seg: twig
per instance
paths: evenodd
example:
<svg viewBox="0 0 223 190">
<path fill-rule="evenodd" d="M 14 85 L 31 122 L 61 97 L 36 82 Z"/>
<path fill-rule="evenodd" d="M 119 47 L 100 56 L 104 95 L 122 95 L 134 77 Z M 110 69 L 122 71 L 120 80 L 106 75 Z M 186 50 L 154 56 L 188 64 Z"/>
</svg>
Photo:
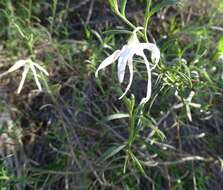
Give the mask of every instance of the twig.
<svg viewBox="0 0 223 190">
<path fill-rule="evenodd" d="M 175 165 L 182 164 L 186 162 L 193 161 L 198 161 L 211 162 L 215 161 L 212 157 L 208 158 L 206 158 L 199 156 L 189 156 L 187 157 L 181 158 L 180 160 L 170 161 L 162 162 L 150 161 L 142 162 L 142 164 L 144 164 L 146 166 L 155 167 L 159 165 L 160 166 L 164 166 Z"/>
<path fill-rule="evenodd" d="M 211 26 L 209 27 L 213 30 L 215 30 L 223 32 L 223 28 L 219 26 Z"/>
<path fill-rule="evenodd" d="M 74 7 L 69 9 L 71 10 L 68 11 L 72 11 L 71 12 L 80 8 L 89 2 L 91 0 L 85 0 L 81 2 Z"/>
<path fill-rule="evenodd" d="M 88 25 L 92 15 L 94 4 L 95 0 L 91 0 L 90 7 L 89 9 L 87 18 L 85 24 Z"/>
</svg>

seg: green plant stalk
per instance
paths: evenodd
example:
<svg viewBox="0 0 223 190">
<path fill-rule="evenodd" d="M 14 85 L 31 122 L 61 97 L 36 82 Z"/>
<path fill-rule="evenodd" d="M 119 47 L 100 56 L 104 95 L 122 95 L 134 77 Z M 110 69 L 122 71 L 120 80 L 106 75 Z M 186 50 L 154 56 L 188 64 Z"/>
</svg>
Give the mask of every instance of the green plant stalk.
<svg viewBox="0 0 223 190">
<path fill-rule="evenodd" d="M 22 38 L 27 39 L 26 36 L 19 26 L 19 25 L 14 22 L 13 23 L 14 25 L 18 31 Z"/>
<path fill-rule="evenodd" d="M 125 98 L 124 97 L 123 102 L 126 106 L 128 110 L 129 116 L 129 123 L 128 127 L 129 135 L 126 148 L 127 147 L 125 159 L 123 170 L 124 175 L 126 173 L 126 169 L 129 162 L 131 158 L 132 150 L 131 152 L 132 145 L 134 141 L 134 135 L 135 131 L 134 133 L 135 127 L 135 119 L 134 115 L 135 111 L 134 107 L 135 103 L 134 96 L 132 96 L 131 101 Z"/>
<path fill-rule="evenodd" d="M 31 23 L 32 13 L 32 7 L 33 1 L 31 0 L 29 0 L 29 8 L 28 19 L 29 25 Z"/>
<path fill-rule="evenodd" d="M 121 14 L 125 17 L 125 12 L 127 1 L 128 0 L 122 0 L 121 10 Z"/>
<path fill-rule="evenodd" d="M 33 44 L 34 36 L 31 34 L 29 38 L 26 42 L 27 48 L 28 46 L 29 54 L 32 56 L 30 57 L 35 57 L 34 53 L 33 52 Z"/>
<path fill-rule="evenodd" d="M 149 22 L 151 16 L 150 15 L 150 9 L 152 5 L 152 1 L 151 0 L 147 0 L 147 4 L 146 9 L 144 21 L 144 38 L 147 43 L 148 41 L 147 31 Z"/>
<path fill-rule="evenodd" d="M 129 115 L 129 132 L 128 147 L 128 151 L 131 151 L 131 147 L 134 140 L 134 136 L 135 124 L 135 119 L 133 115 L 133 113 L 129 113 L 130 117 Z"/>
<path fill-rule="evenodd" d="M 117 16 L 119 16 L 123 21 L 124 22 L 133 29 L 137 28 L 136 27 L 135 25 L 131 23 L 128 19 L 119 12 L 116 12 Z"/>
<path fill-rule="evenodd" d="M 143 113 L 143 107 L 141 104 L 140 106 L 136 108 L 132 107 L 134 105 L 132 101 L 131 109 L 130 107 L 129 112 L 129 136 L 127 144 L 127 153 L 125 159 L 123 171 L 124 175 L 126 173 L 126 169 L 127 165 L 130 161 L 131 159 L 134 163 L 137 160 L 135 155 L 134 154 L 132 150 L 132 146 L 136 136 L 137 130 L 136 125 L 137 127 L 140 123 L 141 122 L 141 118 L 140 118 Z M 144 175 L 144 171 L 139 162 L 138 167 L 139 165 L 141 169 L 140 169 L 143 173 Z M 140 115 L 138 118 L 137 114 L 140 113 Z M 137 121 L 137 125 L 136 123 Z"/>
<path fill-rule="evenodd" d="M 25 44 L 28 48 L 30 54 L 33 55 L 33 45 L 34 37 L 32 33 L 30 36 L 28 36 L 25 34 L 17 23 L 13 22 L 14 25 L 23 39 L 24 39 L 25 43 Z"/>
<path fill-rule="evenodd" d="M 134 24 L 133 24 L 125 17 L 119 12 L 115 14 L 117 14 L 117 16 L 119 16 L 123 21 L 124 22 L 128 25 L 128 26 L 132 28 L 133 30 L 137 28 Z M 138 32 L 143 39 L 147 42 L 148 41 L 146 37 L 147 33 L 145 36 L 144 32 L 138 31 Z"/>
<path fill-rule="evenodd" d="M 111 8 L 114 12 L 118 12 L 119 11 L 118 6 L 117 0 L 108 0 L 109 4 L 110 4 Z"/>
<path fill-rule="evenodd" d="M 136 131 L 136 127 L 140 122 L 141 120 L 139 116 L 139 119 L 137 115 L 139 112 L 140 110 L 140 116 L 143 112 L 142 113 L 143 107 L 141 104 L 140 107 L 129 109 L 129 132 L 128 147 L 128 152 L 131 152 L 132 145 L 135 139 Z M 136 123 L 137 120 L 137 125 Z"/>
<path fill-rule="evenodd" d="M 134 30 L 134 29 L 138 28 L 133 24 L 126 18 L 125 13 L 124 15 L 117 10 L 116 12 L 115 10 L 116 15 L 120 18 L 121 18 L 124 23 L 125 23 Z M 148 23 L 147 21 L 147 25 L 146 30 L 145 28 L 143 32 L 139 31 L 138 32 L 143 39 L 147 42 L 148 42 L 147 33 Z"/>
<path fill-rule="evenodd" d="M 52 19 L 50 27 L 50 32 L 52 35 L 55 20 L 56 15 L 56 11 L 58 2 L 58 0 L 53 0 L 52 16 Z"/>
<path fill-rule="evenodd" d="M 133 114 L 133 111 L 129 109 L 129 129 L 128 127 L 129 131 L 129 136 L 127 144 L 127 153 L 125 159 L 123 170 L 124 175 L 126 173 L 126 169 L 130 159 L 131 159 L 132 150 L 131 152 L 131 150 L 132 144 L 134 140 L 134 130 L 135 126 L 134 128 L 135 123 L 134 118 L 132 112 Z"/>
</svg>

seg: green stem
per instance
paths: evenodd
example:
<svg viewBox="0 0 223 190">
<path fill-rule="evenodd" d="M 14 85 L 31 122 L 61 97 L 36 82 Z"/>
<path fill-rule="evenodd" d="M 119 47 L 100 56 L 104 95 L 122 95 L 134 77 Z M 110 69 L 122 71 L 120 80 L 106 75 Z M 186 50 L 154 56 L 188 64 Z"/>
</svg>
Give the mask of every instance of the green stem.
<svg viewBox="0 0 223 190">
<path fill-rule="evenodd" d="M 53 0 L 53 4 L 52 15 L 52 19 L 50 27 L 50 32 L 52 35 L 55 20 L 56 14 L 56 12 L 58 0 Z"/>
<path fill-rule="evenodd" d="M 128 147 L 128 152 L 132 151 L 131 150 L 132 144 L 134 140 L 135 123 L 135 119 L 133 114 L 134 112 L 135 111 L 130 111 L 129 116 L 130 114 L 129 119 L 129 132 Z"/>
<path fill-rule="evenodd" d="M 148 41 L 147 32 L 149 20 L 150 20 L 150 9 L 152 4 L 151 0 L 147 0 L 147 5 L 145 14 L 144 25 L 144 38 L 147 43 Z"/>
<path fill-rule="evenodd" d="M 124 0 L 122 2 L 121 9 L 121 13 L 125 18 L 125 12 L 127 1 L 128 0 Z"/>
<path fill-rule="evenodd" d="M 138 28 L 133 24 L 128 20 L 128 19 L 118 12 L 115 13 L 124 21 L 122 22 L 124 22 L 130 27 L 134 30 L 134 29 Z M 147 43 L 148 41 L 144 33 L 145 32 L 138 31 L 139 34 Z"/>
<path fill-rule="evenodd" d="M 128 19 L 119 12 L 116 12 L 117 15 L 128 25 L 133 29 L 137 28 L 136 27 L 135 25 L 131 23 Z"/>
<path fill-rule="evenodd" d="M 126 172 L 127 165 L 129 161 L 129 159 L 131 156 L 131 150 L 132 144 L 134 140 L 134 118 L 132 113 L 134 112 L 131 110 L 129 110 L 129 136 L 127 144 L 127 153 L 125 159 L 123 171 L 124 175 Z"/>
<path fill-rule="evenodd" d="M 28 19 L 29 25 L 31 23 L 32 11 L 32 0 L 29 0 L 29 8 Z"/>
</svg>

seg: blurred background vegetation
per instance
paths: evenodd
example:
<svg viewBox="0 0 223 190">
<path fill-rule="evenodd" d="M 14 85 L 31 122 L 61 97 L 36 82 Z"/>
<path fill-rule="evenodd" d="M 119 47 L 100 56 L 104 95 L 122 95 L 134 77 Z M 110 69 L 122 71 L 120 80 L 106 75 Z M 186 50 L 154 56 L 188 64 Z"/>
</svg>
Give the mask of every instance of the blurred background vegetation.
<svg viewBox="0 0 223 190">
<path fill-rule="evenodd" d="M 223 190 L 223 101 L 222 97 L 223 77 L 223 0 L 186 0 L 178 1 L 175 5 L 160 7 L 159 11 L 152 17 L 148 27 L 149 41 L 156 42 L 161 51 L 161 61 L 153 73 L 153 87 L 152 98 L 145 108 L 143 124 L 137 133 L 132 149 L 134 153 L 132 162 L 128 163 L 125 173 L 123 169 L 126 158 L 126 151 L 122 146 L 128 139 L 128 120 L 126 116 L 127 111 L 117 95 L 126 84 L 121 87 L 118 83 L 114 66 L 101 73 L 99 79 L 95 79 L 94 74 L 97 67 L 112 51 L 121 47 L 129 37 L 127 32 L 132 30 L 111 11 L 108 1 L 101 0 L 0 0 L 0 70 L 2 74 L 19 59 L 24 59 L 30 56 L 29 44 L 22 38 L 20 30 L 28 36 L 32 36 L 32 53 L 35 57 L 49 72 L 49 78 L 41 78 L 41 82 L 44 86 L 44 92 L 37 91 L 33 78 L 29 76 L 20 95 L 15 93 L 22 74 L 18 71 L 0 79 L 0 190 L 74 190 L 79 189 L 150 190 Z M 142 25 L 146 6 L 144 0 L 132 0 L 127 2 L 126 13 L 127 18 L 136 25 Z M 135 80 L 130 92 L 135 94 L 136 105 L 146 93 L 146 77 L 144 67 L 140 64 L 135 69 Z M 195 92 L 191 103 L 201 104 L 200 108 L 193 107 L 187 99 L 191 92 Z M 153 7 L 158 7 L 166 0 L 160 1 L 153 0 Z M 184 106 L 175 109 L 182 101 Z M 192 122 L 188 117 L 189 112 L 192 116 Z M 136 59 L 136 63 L 142 60 Z M 127 102 L 131 100 L 124 98 Z"/>
</svg>

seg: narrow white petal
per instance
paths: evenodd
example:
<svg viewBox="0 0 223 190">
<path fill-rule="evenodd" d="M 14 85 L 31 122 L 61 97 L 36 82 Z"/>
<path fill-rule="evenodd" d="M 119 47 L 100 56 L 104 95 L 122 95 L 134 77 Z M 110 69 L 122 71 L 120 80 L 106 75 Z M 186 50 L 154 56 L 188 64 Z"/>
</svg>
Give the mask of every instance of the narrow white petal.
<svg viewBox="0 0 223 190">
<path fill-rule="evenodd" d="M 98 72 L 102 69 L 108 66 L 114 62 L 116 61 L 120 54 L 120 50 L 116 50 L 113 54 L 106 58 L 99 66 L 95 73 L 95 77 L 98 77 Z"/>
<path fill-rule="evenodd" d="M 39 82 L 36 70 L 33 64 L 31 62 L 30 67 L 34 76 L 35 81 L 37 86 L 40 91 L 42 91 L 42 88 L 40 82 Z"/>
<path fill-rule="evenodd" d="M 17 90 L 17 94 L 20 94 L 21 91 L 25 81 L 27 74 L 29 70 L 29 65 L 28 64 L 24 66 L 24 70 L 22 74 L 22 78 L 20 82 L 19 86 Z"/>
<path fill-rule="evenodd" d="M 159 49 L 155 44 L 151 43 L 140 43 L 140 45 L 139 45 L 141 49 L 146 49 L 150 51 L 151 51 L 151 59 L 152 61 L 155 65 L 155 67 L 158 63 L 160 59 L 160 51 Z M 153 66 L 152 70 L 154 68 Z"/>
<path fill-rule="evenodd" d="M 183 107 L 185 105 L 182 103 L 180 103 L 175 105 L 174 104 L 173 109 L 178 109 Z"/>
<path fill-rule="evenodd" d="M 187 99 L 188 102 L 191 102 L 193 97 L 195 94 L 195 92 L 193 91 L 191 91 L 188 98 Z"/>
<path fill-rule="evenodd" d="M 13 66 L 9 68 L 8 73 L 12 72 L 20 68 L 21 67 L 22 67 L 26 64 L 27 60 L 20 60 L 16 62 Z"/>
<path fill-rule="evenodd" d="M 145 55 L 142 56 L 145 62 L 147 71 L 148 78 L 147 85 L 147 93 L 146 97 L 142 99 L 140 104 L 144 104 L 144 103 L 148 102 L 149 98 L 150 100 L 151 94 L 151 89 L 152 91 L 151 87 L 152 89 L 151 78 L 151 72 L 150 65 Z"/>
<path fill-rule="evenodd" d="M 190 122 L 191 120 L 192 122 L 192 118 L 190 109 L 189 105 L 186 105 L 186 108 L 187 116 Z"/>
<path fill-rule="evenodd" d="M 180 96 L 177 94 L 179 94 L 177 90 L 175 92 L 175 97 L 176 95 L 177 99 L 181 101 L 182 100 Z"/>
<path fill-rule="evenodd" d="M 33 65 L 38 69 L 43 72 L 46 76 L 49 76 L 49 74 L 46 69 L 45 69 L 41 66 L 38 64 L 34 62 L 33 61 Z"/>
<path fill-rule="evenodd" d="M 126 94 L 130 88 L 133 80 L 133 61 L 132 57 L 128 59 L 128 66 L 130 74 L 129 82 L 127 87 L 125 91 L 119 99 L 122 99 Z"/>
<path fill-rule="evenodd" d="M 123 48 L 120 54 L 120 56 L 118 60 L 118 66 L 117 71 L 119 82 L 122 83 L 124 79 L 126 67 L 128 59 L 132 56 L 131 53 L 132 55 L 131 49 L 126 46 L 127 47 Z"/>
<path fill-rule="evenodd" d="M 0 79 L 9 73 L 8 71 L 4 72 L 0 74 Z"/>
<path fill-rule="evenodd" d="M 198 108 L 201 108 L 201 104 L 195 103 L 190 103 L 188 104 L 192 107 Z"/>
</svg>

